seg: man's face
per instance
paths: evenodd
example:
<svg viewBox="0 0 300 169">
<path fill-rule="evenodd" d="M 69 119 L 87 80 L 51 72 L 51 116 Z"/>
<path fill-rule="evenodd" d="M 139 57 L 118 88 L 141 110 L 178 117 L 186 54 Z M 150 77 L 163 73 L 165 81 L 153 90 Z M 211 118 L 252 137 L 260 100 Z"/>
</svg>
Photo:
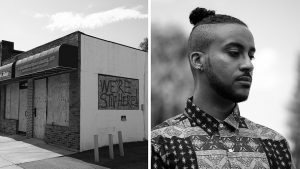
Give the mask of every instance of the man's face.
<svg viewBox="0 0 300 169">
<path fill-rule="evenodd" d="M 253 65 L 251 61 L 253 59 L 255 50 L 253 37 L 250 31 L 244 26 L 236 24 L 222 24 L 214 26 L 215 38 L 207 50 L 204 67 L 204 72 L 206 75 L 208 82 L 212 88 L 218 94 L 224 98 L 230 100 L 234 102 L 238 102 L 245 101 L 248 97 L 251 84 L 252 78 Z"/>
</svg>

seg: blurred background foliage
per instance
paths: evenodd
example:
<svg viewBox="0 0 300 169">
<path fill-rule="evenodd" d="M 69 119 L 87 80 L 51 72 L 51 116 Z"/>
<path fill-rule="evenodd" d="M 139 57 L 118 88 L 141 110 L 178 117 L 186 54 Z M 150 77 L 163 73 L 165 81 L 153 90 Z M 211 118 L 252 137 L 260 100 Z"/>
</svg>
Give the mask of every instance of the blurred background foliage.
<svg viewBox="0 0 300 169">
<path fill-rule="evenodd" d="M 291 116 L 291 121 L 290 125 L 291 131 L 291 138 L 294 146 L 293 147 L 293 157 L 295 160 L 295 164 L 298 169 L 300 168 L 300 54 L 298 57 L 298 62 L 297 79 L 297 83 L 295 91 L 295 95 L 293 101 L 291 102 L 292 104 L 291 108 L 292 107 L 291 111 L 293 112 Z"/>
<path fill-rule="evenodd" d="M 143 51 L 148 52 L 148 37 L 144 38 L 143 42 L 141 42 L 139 46 Z"/>
<path fill-rule="evenodd" d="M 151 127 L 155 126 L 168 118 L 181 113 L 184 111 L 185 103 L 186 99 L 192 94 L 193 84 L 193 80 L 189 66 L 188 60 L 186 55 L 187 51 L 187 35 L 183 33 L 183 31 L 176 26 L 171 25 L 166 27 L 160 27 L 156 25 L 152 25 L 151 30 L 151 103 Z"/>
</svg>

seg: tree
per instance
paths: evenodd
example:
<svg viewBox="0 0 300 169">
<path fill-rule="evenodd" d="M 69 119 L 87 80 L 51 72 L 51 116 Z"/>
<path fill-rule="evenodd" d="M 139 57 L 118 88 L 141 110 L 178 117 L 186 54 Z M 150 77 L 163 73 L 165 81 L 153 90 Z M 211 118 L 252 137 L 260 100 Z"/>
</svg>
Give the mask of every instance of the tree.
<svg viewBox="0 0 300 169">
<path fill-rule="evenodd" d="M 292 112 L 293 112 L 292 116 L 292 120 L 290 124 L 292 135 L 291 133 L 293 144 L 293 152 L 292 152 L 294 160 L 298 160 L 296 161 L 294 161 L 296 166 L 296 168 L 300 168 L 300 129 L 299 131 L 300 125 L 300 58 L 298 58 L 298 64 L 297 89 L 296 88 L 294 99 L 292 103 Z"/>
<path fill-rule="evenodd" d="M 139 46 L 140 46 L 141 49 L 147 52 L 148 52 L 148 38 L 146 38 L 148 37 L 144 38 L 143 42 L 141 42 Z"/>
<path fill-rule="evenodd" d="M 151 41 L 151 127 L 155 126 L 168 118 L 172 117 L 183 112 L 184 111 L 185 103 L 186 99 L 192 94 L 193 85 L 193 81 L 189 66 L 188 60 L 186 55 L 187 53 L 187 36 L 179 29 L 175 26 L 169 26 L 164 29 L 154 25 L 152 26 Z"/>
</svg>

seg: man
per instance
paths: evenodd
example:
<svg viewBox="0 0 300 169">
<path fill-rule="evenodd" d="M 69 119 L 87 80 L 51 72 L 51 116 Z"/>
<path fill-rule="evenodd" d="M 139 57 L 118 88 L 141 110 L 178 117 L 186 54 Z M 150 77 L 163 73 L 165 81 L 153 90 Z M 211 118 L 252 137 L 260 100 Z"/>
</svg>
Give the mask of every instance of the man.
<svg viewBox="0 0 300 169">
<path fill-rule="evenodd" d="M 188 99 L 184 113 L 178 115 L 170 119 L 155 127 L 152 131 L 152 158 L 151 162 L 152 168 L 266 168 L 294 168 L 291 156 L 287 142 L 285 138 L 273 130 L 253 122 L 241 116 L 239 110 L 237 103 L 245 101 L 248 97 L 252 79 L 253 66 L 252 61 L 255 51 L 254 39 L 246 24 L 238 19 L 230 16 L 217 14 L 213 11 L 210 11 L 203 8 L 196 8 L 190 15 L 190 20 L 194 27 L 190 35 L 188 45 L 188 56 L 194 79 L 194 92 L 192 97 Z"/>
</svg>

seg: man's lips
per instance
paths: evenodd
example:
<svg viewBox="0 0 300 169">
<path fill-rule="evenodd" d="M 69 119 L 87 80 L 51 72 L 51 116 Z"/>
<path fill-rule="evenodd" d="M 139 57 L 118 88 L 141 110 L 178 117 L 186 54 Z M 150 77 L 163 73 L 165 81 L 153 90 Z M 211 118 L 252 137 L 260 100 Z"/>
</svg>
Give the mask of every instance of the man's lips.
<svg viewBox="0 0 300 169">
<path fill-rule="evenodd" d="M 240 76 L 235 80 L 239 81 L 250 82 L 251 84 L 252 80 L 252 77 L 247 75 L 242 75 L 244 76 Z"/>
<path fill-rule="evenodd" d="M 252 78 L 251 76 L 247 75 L 241 75 L 243 76 L 239 76 L 236 80 L 236 82 L 237 82 L 243 86 L 244 86 L 248 88 L 251 86 Z"/>
</svg>

